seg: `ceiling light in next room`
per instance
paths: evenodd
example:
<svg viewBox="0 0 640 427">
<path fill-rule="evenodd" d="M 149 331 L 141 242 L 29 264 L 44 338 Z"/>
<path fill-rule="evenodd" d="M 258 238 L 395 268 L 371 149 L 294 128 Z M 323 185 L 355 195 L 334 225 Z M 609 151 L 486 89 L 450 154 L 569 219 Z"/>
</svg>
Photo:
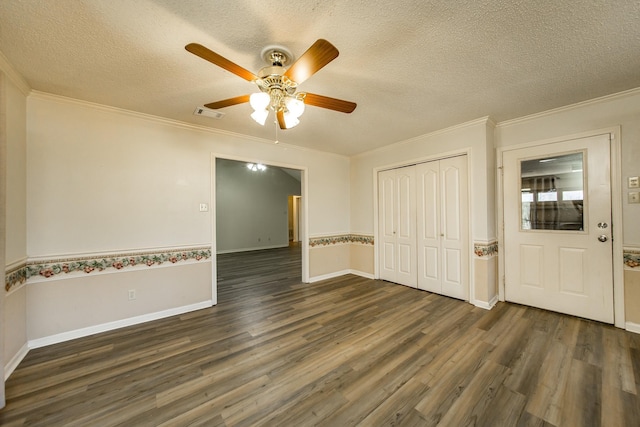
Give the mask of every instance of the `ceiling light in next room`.
<svg viewBox="0 0 640 427">
<path fill-rule="evenodd" d="M 261 164 L 248 163 L 247 166 L 248 169 L 255 172 L 256 171 L 264 171 L 268 168 L 265 165 Z"/>
</svg>

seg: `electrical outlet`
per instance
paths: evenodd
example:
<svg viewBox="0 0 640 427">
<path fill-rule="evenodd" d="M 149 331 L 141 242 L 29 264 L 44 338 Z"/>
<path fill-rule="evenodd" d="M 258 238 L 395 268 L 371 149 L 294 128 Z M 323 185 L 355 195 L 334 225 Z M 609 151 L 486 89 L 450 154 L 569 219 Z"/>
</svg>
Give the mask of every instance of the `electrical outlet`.
<svg viewBox="0 0 640 427">
<path fill-rule="evenodd" d="M 128 299 L 131 300 L 135 300 L 136 298 L 136 290 L 134 289 L 132 289 L 128 291 Z"/>
<path fill-rule="evenodd" d="M 200 203 L 199 207 L 199 211 L 202 212 L 207 212 L 208 210 L 208 204 L 204 203 Z"/>
</svg>

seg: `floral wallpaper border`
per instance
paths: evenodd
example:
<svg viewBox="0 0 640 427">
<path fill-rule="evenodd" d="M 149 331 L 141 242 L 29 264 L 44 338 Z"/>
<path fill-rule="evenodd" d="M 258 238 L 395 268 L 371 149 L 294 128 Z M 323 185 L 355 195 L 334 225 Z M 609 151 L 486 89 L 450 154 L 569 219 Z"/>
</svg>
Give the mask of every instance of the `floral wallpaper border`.
<svg viewBox="0 0 640 427">
<path fill-rule="evenodd" d="M 623 257 L 625 266 L 634 269 L 640 269 L 640 249 L 623 249 Z"/>
<path fill-rule="evenodd" d="M 374 236 L 361 235 L 355 234 L 345 234 L 343 235 L 327 236 L 311 238 L 309 240 L 309 247 L 326 246 L 338 244 L 357 243 L 368 245 L 374 245 Z"/>
<path fill-rule="evenodd" d="M 494 256 L 498 254 L 498 242 L 494 241 L 487 243 L 474 243 L 474 252 L 476 256 L 481 257 L 489 257 Z"/>
<path fill-rule="evenodd" d="M 7 292 L 15 287 L 25 283 L 32 278 L 41 278 L 45 279 L 74 272 L 89 274 L 96 271 L 102 271 L 110 269 L 119 270 L 139 266 L 153 267 L 168 262 L 173 264 L 188 260 L 199 261 L 211 258 L 211 247 L 206 247 L 175 250 L 155 251 L 132 253 L 114 254 L 98 257 L 79 257 L 39 261 L 26 261 L 5 272 L 5 288 Z M 356 243 L 374 245 L 374 236 L 344 234 L 342 235 L 310 238 L 309 243 L 310 247 L 325 246 L 337 244 Z M 498 242 L 474 243 L 474 253 L 479 257 L 488 257 L 498 254 Z M 626 268 L 640 269 L 640 249 L 623 249 L 623 261 Z"/>
<path fill-rule="evenodd" d="M 5 289 L 7 292 L 14 287 L 22 284 L 27 281 L 27 264 L 28 263 L 24 262 L 19 265 L 11 269 L 6 271 L 5 276 Z"/>
<path fill-rule="evenodd" d="M 98 257 L 94 256 L 78 257 L 59 259 L 32 261 L 28 260 L 24 263 L 7 272 L 5 276 L 5 290 L 9 291 L 14 287 L 27 282 L 32 278 L 42 278 L 47 279 L 64 274 L 75 273 L 87 273 L 98 272 L 111 269 L 120 270 L 140 266 L 152 267 L 165 263 L 176 263 L 190 260 L 199 261 L 211 258 L 211 247 L 206 247 L 169 250 L 102 255 Z"/>
</svg>

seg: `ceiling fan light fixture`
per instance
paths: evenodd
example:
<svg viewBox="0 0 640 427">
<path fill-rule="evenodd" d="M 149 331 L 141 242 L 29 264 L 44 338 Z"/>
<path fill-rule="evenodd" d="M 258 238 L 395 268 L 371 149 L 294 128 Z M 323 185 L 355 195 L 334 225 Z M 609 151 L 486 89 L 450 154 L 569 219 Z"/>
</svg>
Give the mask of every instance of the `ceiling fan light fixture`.
<svg viewBox="0 0 640 427">
<path fill-rule="evenodd" d="M 185 46 L 186 50 L 199 57 L 256 85 L 261 92 L 248 95 L 243 95 L 207 104 L 204 106 L 213 110 L 243 103 L 249 102 L 254 111 L 250 116 L 261 125 L 265 125 L 270 109 L 276 114 L 276 124 L 283 130 L 296 126 L 305 109 L 305 104 L 350 114 L 356 107 L 356 103 L 310 93 L 296 93 L 298 84 L 302 83 L 337 57 L 339 52 L 332 44 L 323 39 L 319 39 L 295 61 L 290 51 L 281 46 L 274 45 L 265 47 L 261 55 L 269 65 L 260 69 L 257 75 L 199 44 L 191 43 Z M 283 67 L 291 63 L 286 69 Z"/>
<path fill-rule="evenodd" d="M 291 114 L 298 119 L 304 112 L 305 106 L 304 102 L 300 99 L 291 97 L 289 97 L 285 100 L 285 104 L 288 111 Z"/>
<path fill-rule="evenodd" d="M 261 110 L 257 110 L 255 111 L 251 114 L 251 118 L 259 124 L 263 126 L 264 126 L 269 113 L 269 111 L 265 109 Z"/>
<path fill-rule="evenodd" d="M 297 117 L 289 111 L 288 111 L 284 113 L 284 120 L 286 128 L 289 129 L 294 127 L 298 125 L 299 123 L 298 117 Z"/>
<path fill-rule="evenodd" d="M 266 110 L 269 105 L 270 101 L 270 95 L 264 92 L 259 92 L 251 94 L 250 99 L 250 104 L 253 109 L 257 112 L 262 110 Z"/>
</svg>

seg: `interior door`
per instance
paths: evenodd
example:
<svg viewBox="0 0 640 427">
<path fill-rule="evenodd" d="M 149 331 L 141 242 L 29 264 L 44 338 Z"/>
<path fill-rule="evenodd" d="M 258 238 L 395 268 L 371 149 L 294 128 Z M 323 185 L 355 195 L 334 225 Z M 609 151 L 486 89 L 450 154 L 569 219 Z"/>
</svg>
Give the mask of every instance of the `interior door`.
<svg viewBox="0 0 640 427">
<path fill-rule="evenodd" d="M 613 323 L 613 283 L 611 227 L 610 142 L 610 135 L 597 136 L 503 152 L 505 300 L 609 323 Z"/>
<path fill-rule="evenodd" d="M 379 236 L 381 240 L 380 251 L 380 278 L 415 288 L 417 282 L 416 255 L 415 166 L 379 172 Z"/>
<path fill-rule="evenodd" d="M 460 156 L 416 165 L 417 196 L 418 272 L 418 288 L 468 301 L 468 265 L 469 261 L 468 212 L 468 185 L 466 156 Z"/>
</svg>

